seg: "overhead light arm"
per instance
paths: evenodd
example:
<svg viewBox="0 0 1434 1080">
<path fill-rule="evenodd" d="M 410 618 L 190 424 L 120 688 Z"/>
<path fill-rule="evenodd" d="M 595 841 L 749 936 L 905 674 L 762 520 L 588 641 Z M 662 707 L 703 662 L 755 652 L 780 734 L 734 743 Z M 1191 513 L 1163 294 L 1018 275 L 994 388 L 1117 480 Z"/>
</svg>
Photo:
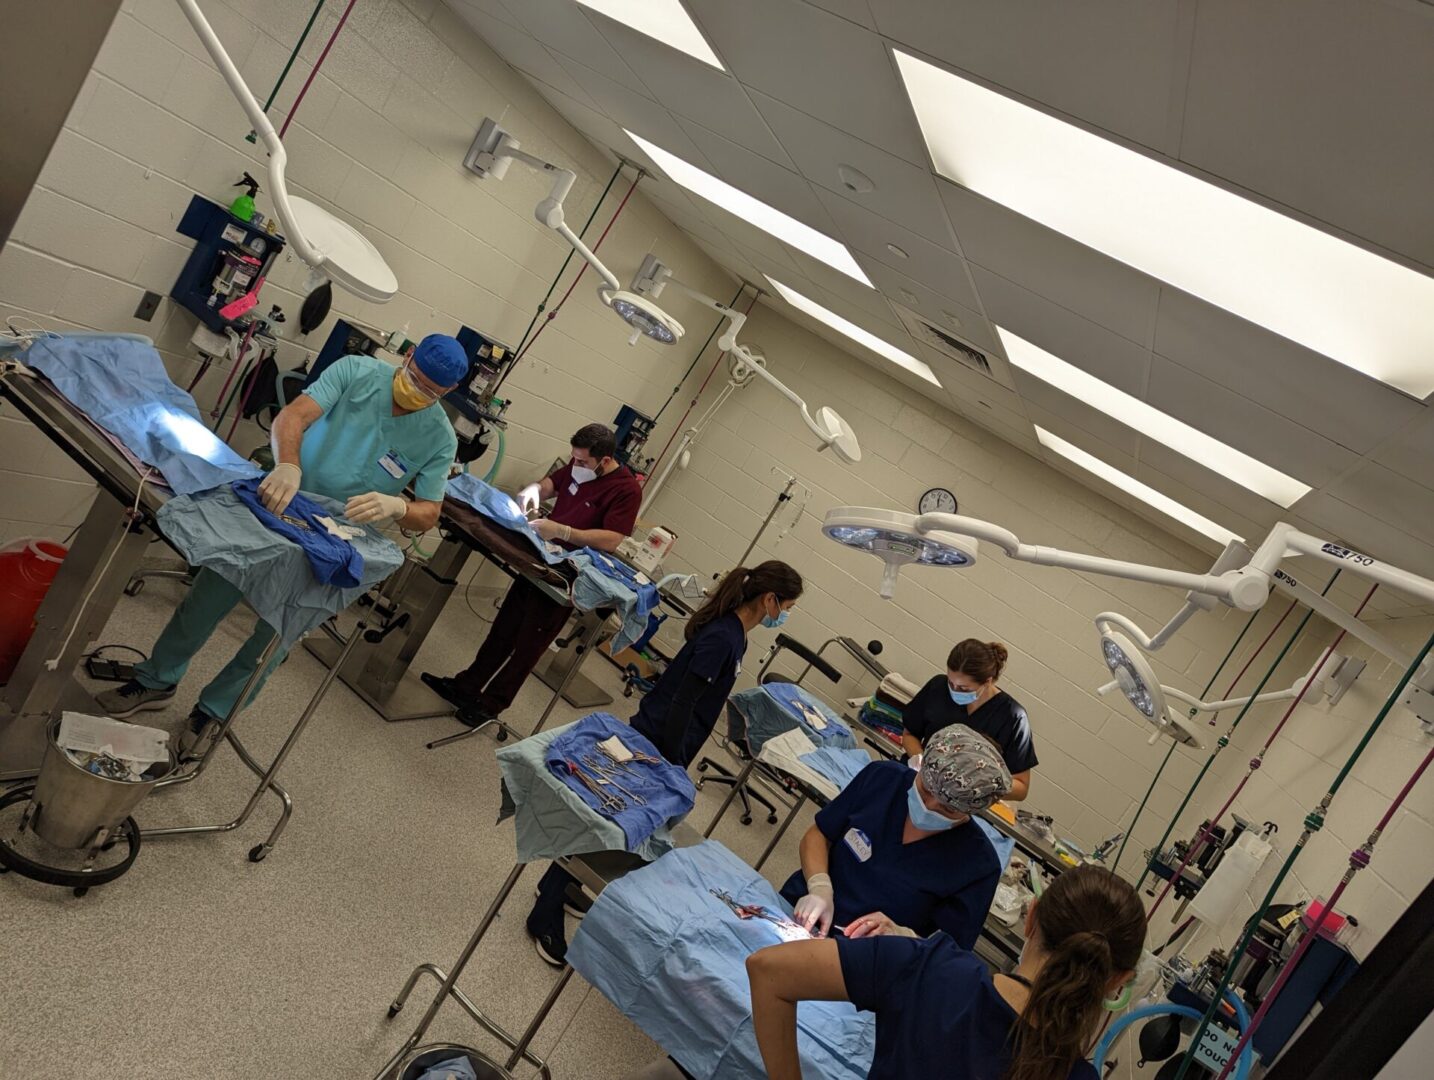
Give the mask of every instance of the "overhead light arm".
<svg viewBox="0 0 1434 1080">
<path fill-rule="evenodd" d="M 268 192 L 287 239 L 299 258 L 340 285 L 365 299 L 381 303 L 390 300 L 397 290 L 396 277 L 373 245 L 349 225 L 307 200 L 289 197 L 285 177 L 287 154 L 280 139 L 195 0 L 176 0 L 268 152 Z"/>
<path fill-rule="evenodd" d="M 1321 658 L 1309 672 L 1287 689 L 1210 702 L 1203 701 L 1188 693 L 1177 688 L 1162 684 L 1161 688 L 1165 695 L 1182 703 L 1194 710 L 1204 712 L 1219 712 L 1227 709 L 1243 707 L 1248 704 L 1260 704 L 1279 701 L 1292 700 L 1305 694 L 1307 686 L 1319 680 L 1321 669 L 1326 666 L 1337 667 L 1344 657 L 1332 652 Z M 1121 687 L 1118 678 L 1098 687 L 1096 691 L 1098 695 L 1104 696 Z"/>
<path fill-rule="evenodd" d="M 640 295 L 658 298 L 667 285 L 671 285 L 700 304 L 728 319 L 728 325 L 718 339 L 718 349 L 738 355 L 746 367 L 763 379 L 797 407 L 806 426 L 822 443 L 821 449 L 833 449 L 836 454 L 849 463 L 860 460 L 860 449 L 854 432 L 834 410 L 824 407 L 818 410 L 818 417 L 814 418 L 803 399 L 757 361 L 747 349 L 736 340 L 747 319 L 746 315 L 674 278 L 669 268 L 649 253 L 644 260 L 633 280 L 632 291 Z"/>
</svg>

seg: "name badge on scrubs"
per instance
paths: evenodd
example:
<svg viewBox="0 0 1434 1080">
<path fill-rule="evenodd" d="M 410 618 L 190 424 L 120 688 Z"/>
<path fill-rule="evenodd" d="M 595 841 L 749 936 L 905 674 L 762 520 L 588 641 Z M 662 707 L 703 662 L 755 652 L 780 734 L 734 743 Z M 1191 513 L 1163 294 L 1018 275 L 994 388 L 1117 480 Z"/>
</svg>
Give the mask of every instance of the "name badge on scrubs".
<svg viewBox="0 0 1434 1080">
<path fill-rule="evenodd" d="M 868 861 L 873 853 L 870 841 L 866 834 L 861 829 L 852 828 L 845 834 L 844 841 L 856 856 L 860 862 Z"/>
<path fill-rule="evenodd" d="M 396 479 L 402 479 L 408 471 L 406 467 L 394 451 L 390 450 L 379 459 L 378 463 L 381 468 L 392 477 Z"/>
</svg>

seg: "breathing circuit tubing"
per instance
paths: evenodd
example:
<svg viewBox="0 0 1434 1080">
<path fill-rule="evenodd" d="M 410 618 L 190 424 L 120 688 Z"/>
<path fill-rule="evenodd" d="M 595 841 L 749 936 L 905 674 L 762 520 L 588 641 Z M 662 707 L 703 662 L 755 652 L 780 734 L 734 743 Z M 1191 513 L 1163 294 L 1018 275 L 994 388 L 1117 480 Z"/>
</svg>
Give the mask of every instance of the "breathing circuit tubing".
<svg viewBox="0 0 1434 1080">
<path fill-rule="evenodd" d="M 1174 1015 L 1189 1019 L 1200 1019 L 1201 1013 L 1193 1008 L 1166 1002 L 1153 1004 L 1136 1009 L 1115 1021 L 1098 1043 L 1094 1055 L 1093 1062 L 1097 1074 L 1104 1076 L 1103 1068 L 1108 1050 L 1125 1028 L 1138 1021 L 1157 1015 Z M 1251 1020 L 1243 1003 L 1236 995 L 1225 989 L 1223 998 L 1234 1008 L 1242 1033 L 1242 1045 L 1233 1060 L 1236 1071 L 1236 1080 L 1247 1080 L 1253 1061 L 1253 1054 L 1246 1037 L 1250 1031 Z M 1221 999 L 1217 994 L 1216 1003 Z"/>
</svg>

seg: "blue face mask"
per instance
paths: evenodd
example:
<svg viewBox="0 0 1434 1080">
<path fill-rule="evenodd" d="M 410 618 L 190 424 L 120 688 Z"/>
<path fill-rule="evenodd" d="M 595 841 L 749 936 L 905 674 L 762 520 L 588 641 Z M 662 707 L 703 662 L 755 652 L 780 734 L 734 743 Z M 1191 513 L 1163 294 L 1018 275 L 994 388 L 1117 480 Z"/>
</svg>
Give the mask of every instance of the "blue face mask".
<svg viewBox="0 0 1434 1080">
<path fill-rule="evenodd" d="M 789 614 L 789 610 L 779 610 L 777 617 L 764 616 L 762 620 L 762 625 L 767 628 L 776 628 L 782 626 L 786 621 Z"/>
<path fill-rule="evenodd" d="M 915 779 L 908 791 L 908 813 L 914 827 L 920 830 L 930 832 L 943 831 L 954 827 L 957 822 L 929 809 L 922 799 Z"/>
<path fill-rule="evenodd" d="M 953 688 L 948 684 L 948 691 L 954 703 L 961 706 L 968 706 L 977 701 L 980 696 L 980 691 L 960 691 Z"/>
</svg>

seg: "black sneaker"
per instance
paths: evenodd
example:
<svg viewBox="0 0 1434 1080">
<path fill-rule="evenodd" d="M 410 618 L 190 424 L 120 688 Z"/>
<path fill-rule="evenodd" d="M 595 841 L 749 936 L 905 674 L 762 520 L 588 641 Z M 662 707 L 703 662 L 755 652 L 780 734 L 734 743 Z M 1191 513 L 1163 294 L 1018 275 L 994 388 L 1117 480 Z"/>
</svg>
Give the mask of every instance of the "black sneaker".
<svg viewBox="0 0 1434 1080">
<path fill-rule="evenodd" d="M 582 919 L 590 909 L 593 902 L 581 885 L 570 883 L 565 887 L 564 900 L 564 911 L 569 915 L 577 919 Z M 541 899 L 541 886 L 535 888 L 535 896 Z"/>
<path fill-rule="evenodd" d="M 461 706 L 456 710 L 455 717 L 463 725 L 474 729 L 497 722 L 497 716 L 477 706 L 469 704 Z"/>
<path fill-rule="evenodd" d="M 151 689 L 132 679 L 115 689 L 95 695 L 95 700 L 106 717 L 118 720 L 126 718 L 140 711 L 164 709 L 175 695 L 176 688 L 172 686 L 164 689 Z"/>
<path fill-rule="evenodd" d="M 440 675 L 429 672 L 422 672 L 420 676 L 422 682 L 450 704 L 461 707 L 469 703 L 469 700 L 462 695 L 457 686 L 454 678 Z"/>
<path fill-rule="evenodd" d="M 549 965 L 560 968 L 566 966 L 567 943 L 560 929 L 540 931 L 530 923 L 527 927 L 527 932 L 534 942 L 536 953 Z"/>
</svg>

